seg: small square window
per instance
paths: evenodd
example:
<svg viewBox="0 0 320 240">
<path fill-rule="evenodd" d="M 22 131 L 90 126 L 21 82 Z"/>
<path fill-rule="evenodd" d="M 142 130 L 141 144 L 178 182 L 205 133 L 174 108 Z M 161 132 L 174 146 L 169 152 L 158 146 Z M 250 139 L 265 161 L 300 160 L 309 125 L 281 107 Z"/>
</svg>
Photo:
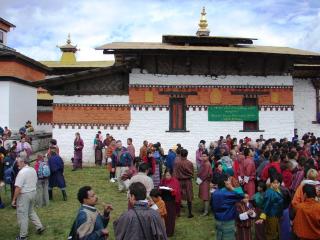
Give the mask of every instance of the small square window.
<svg viewBox="0 0 320 240">
<path fill-rule="evenodd" d="M 4 31 L 3 33 L 0 29 L 0 43 L 4 43 Z"/>
</svg>

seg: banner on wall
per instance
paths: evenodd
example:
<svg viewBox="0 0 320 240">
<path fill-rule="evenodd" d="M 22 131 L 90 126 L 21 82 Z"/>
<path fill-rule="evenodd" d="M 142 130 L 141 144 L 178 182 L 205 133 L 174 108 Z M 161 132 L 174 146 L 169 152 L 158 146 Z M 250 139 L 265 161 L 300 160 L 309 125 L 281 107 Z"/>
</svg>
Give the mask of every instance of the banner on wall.
<svg viewBox="0 0 320 240">
<path fill-rule="evenodd" d="M 257 121 L 259 117 L 259 115 L 258 106 L 209 106 L 208 109 L 208 121 Z"/>
</svg>

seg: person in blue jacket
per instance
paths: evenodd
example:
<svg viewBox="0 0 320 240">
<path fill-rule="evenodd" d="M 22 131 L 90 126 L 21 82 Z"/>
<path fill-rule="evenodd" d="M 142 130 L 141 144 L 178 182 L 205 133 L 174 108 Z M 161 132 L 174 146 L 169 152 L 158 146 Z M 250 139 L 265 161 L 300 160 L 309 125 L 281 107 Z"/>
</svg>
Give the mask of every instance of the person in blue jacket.
<svg viewBox="0 0 320 240">
<path fill-rule="evenodd" d="M 242 192 L 232 186 L 231 182 L 228 176 L 223 174 L 218 181 L 218 189 L 212 193 L 211 200 L 211 205 L 215 220 L 216 226 L 216 240 L 231 240 L 235 239 L 235 220 L 237 217 L 236 203 L 241 201 L 244 196 Z"/>
</svg>

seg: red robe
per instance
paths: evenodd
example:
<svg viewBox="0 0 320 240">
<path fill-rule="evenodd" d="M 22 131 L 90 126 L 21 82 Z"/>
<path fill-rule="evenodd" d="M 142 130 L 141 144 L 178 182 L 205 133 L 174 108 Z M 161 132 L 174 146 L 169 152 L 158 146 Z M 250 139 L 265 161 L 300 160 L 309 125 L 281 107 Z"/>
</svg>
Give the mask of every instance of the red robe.
<svg viewBox="0 0 320 240">
<path fill-rule="evenodd" d="M 249 182 L 244 184 L 244 189 L 248 194 L 250 199 L 252 198 L 255 193 L 255 184 L 256 170 L 254 160 L 250 157 L 246 157 L 244 161 L 243 162 L 243 170 L 244 176 L 249 177 Z"/>
<path fill-rule="evenodd" d="M 204 161 L 206 162 L 202 162 L 198 176 L 202 181 L 202 182 L 199 186 L 199 198 L 204 201 L 209 201 L 210 197 L 210 183 L 212 179 L 213 175 L 212 169 L 209 161 Z"/>
<path fill-rule="evenodd" d="M 268 164 L 263 170 L 261 175 L 261 179 L 264 181 L 268 181 L 267 180 L 269 177 L 269 170 L 271 167 L 275 168 L 278 173 L 281 174 L 280 162 L 272 162 Z"/>
</svg>

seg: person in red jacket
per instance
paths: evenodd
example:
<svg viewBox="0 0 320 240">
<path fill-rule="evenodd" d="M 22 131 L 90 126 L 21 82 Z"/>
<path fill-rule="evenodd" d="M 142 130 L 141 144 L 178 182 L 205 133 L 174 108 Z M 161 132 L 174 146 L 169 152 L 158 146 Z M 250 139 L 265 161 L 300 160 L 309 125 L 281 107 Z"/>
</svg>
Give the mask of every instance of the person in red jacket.
<svg viewBox="0 0 320 240">
<path fill-rule="evenodd" d="M 149 168 L 148 176 L 152 176 L 155 172 L 156 165 L 156 161 L 151 150 L 147 150 L 147 156 L 143 157 L 142 160 L 144 163 L 148 164 Z"/>
<path fill-rule="evenodd" d="M 270 177 L 269 174 L 269 169 L 272 168 L 276 169 L 276 171 L 280 174 L 281 174 L 280 161 L 280 155 L 278 153 L 274 153 L 272 157 L 271 156 L 271 160 L 272 162 L 267 165 L 266 166 L 263 170 L 262 172 L 261 179 L 264 181 L 268 181 L 266 180 Z"/>
</svg>

